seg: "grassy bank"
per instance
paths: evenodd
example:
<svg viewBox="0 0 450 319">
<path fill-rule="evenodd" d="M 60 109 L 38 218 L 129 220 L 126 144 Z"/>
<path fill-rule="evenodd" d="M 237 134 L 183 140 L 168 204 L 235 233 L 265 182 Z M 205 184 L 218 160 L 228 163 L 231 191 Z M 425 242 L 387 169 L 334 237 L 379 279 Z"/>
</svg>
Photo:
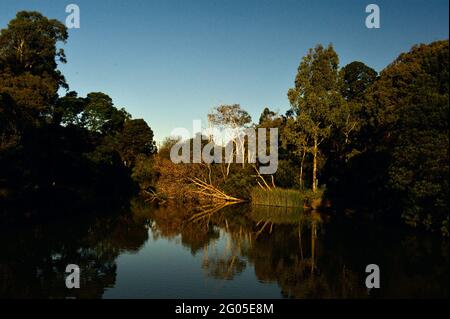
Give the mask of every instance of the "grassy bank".
<svg viewBox="0 0 450 319">
<path fill-rule="evenodd" d="M 315 194 L 310 190 L 303 191 L 292 189 L 288 189 L 276 188 L 269 190 L 264 190 L 260 188 L 253 188 L 251 192 L 251 200 L 252 204 L 257 205 L 271 206 L 280 207 L 311 207 L 316 208 L 320 205 L 323 194 L 323 190 L 318 190 Z"/>
<path fill-rule="evenodd" d="M 259 205 L 271 206 L 286 207 L 303 207 L 304 199 L 300 192 L 296 190 L 290 189 L 285 189 L 277 188 L 270 190 L 264 190 L 260 188 L 254 188 L 251 193 L 251 200 L 252 204 Z"/>
</svg>

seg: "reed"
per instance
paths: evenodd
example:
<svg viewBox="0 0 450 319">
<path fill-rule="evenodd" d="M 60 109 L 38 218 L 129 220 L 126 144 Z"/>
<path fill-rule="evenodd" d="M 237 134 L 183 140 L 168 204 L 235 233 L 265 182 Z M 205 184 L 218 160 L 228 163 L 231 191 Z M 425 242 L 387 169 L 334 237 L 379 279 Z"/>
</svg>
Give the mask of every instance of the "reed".
<svg viewBox="0 0 450 319">
<path fill-rule="evenodd" d="M 275 188 L 267 190 L 260 188 L 254 188 L 251 192 L 251 198 L 252 204 L 259 205 L 271 206 L 282 207 L 303 207 L 304 203 L 304 197 L 298 190 L 288 189 Z"/>
</svg>

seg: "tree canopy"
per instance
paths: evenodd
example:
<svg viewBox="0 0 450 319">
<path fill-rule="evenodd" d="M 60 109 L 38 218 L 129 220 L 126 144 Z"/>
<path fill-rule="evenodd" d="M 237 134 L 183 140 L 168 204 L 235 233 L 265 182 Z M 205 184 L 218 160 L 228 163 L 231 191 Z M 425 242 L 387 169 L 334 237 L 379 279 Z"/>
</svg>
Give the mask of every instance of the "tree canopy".
<svg viewBox="0 0 450 319">
<path fill-rule="evenodd" d="M 111 97 L 101 92 L 92 92 L 81 98 L 76 91 L 67 92 L 64 96 L 58 96 L 59 89 L 69 89 L 65 79 L 58 69 L 58 63 L 67 63 L 64 50 L 58 46 L 68 40 L 67 26 L 56 20 L 50 19 L 37 12 L 20 11 L 0 33 L 0 168 L 0 200 L 6 201 L 0 210 L 0 215 L 17 211 L 22 212 L 32 209 L 37 215 L 49 213 L 57 202 L 97 203 L 104 197 L 110 203 L 126 199 L 138 187 L 133 180 L 132 173 L 137 155 L 151 157 L 156 150 L 153 139 L 153 131 L 143 119 L 133 120 L 127 110 L 115 106 Z M 24 215 L 17 214 L 18 219 Z"/>
<path fill-rule="evenodd" d="M 17 104 L 30 112 L 31 117 L 46 116 L 50 113 L 59 88 L 68 88 L 65 78 L 57 68 L 58 63 L 66 63 L 66 57 L 63 49 L 57 47 L 59 43 L 65 43 L 68 37 L 65 25 L 55 19 L 49 19 L 37 12 L 30 12 L 22 11 L 17 13 L 15 19 L 11 20 L 7 28 L 0 30 L 0 92 L 6 93 L 12 96 Z"/>
</svg>

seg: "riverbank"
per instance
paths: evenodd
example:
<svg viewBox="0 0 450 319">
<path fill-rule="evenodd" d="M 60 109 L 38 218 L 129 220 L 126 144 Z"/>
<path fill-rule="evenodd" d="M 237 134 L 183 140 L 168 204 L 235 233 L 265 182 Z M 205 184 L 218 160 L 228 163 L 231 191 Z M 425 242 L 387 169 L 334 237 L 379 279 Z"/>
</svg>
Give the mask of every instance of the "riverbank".
<svg viewBox="0 0 450 319">
<path fill-rule="evenodd" d="M 324 189 L 318 189 L 315 193 L 311 190 L 301 190 L 277 188 L 272 188 L 264 189 L 254 187 L 250 194 L 250 199 L 252 204 L 257 205 L 281 207 L 297 207 L 317 209 L 321 208 L 325 202 L 323 198 L 324 194 Z"/>
</svg>

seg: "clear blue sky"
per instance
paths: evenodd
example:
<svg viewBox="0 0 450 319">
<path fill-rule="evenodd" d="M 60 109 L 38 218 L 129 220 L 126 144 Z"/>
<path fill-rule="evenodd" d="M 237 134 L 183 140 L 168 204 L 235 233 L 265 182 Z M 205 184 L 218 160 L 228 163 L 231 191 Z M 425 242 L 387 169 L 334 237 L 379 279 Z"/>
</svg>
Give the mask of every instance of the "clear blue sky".
<svg viewBox="0 0 450 319">
<path fill-rule="evenodd" d="M 316 0 L 312 1 L 290 0 L 219 1 L 215 0 L 100 0 L 90 1 L 72 0 L 68 1 L 48 0 L 0 0 L 0 27 L 4 27 L 18 10 L 37 10 L 50 17 L 65 21 L 65 6 L 71 3 L 78 4 L 81 10 L 81 29 L 70 29 L 68 42 L 65 48 L 69 63 L 61 67 L 72 89 L 83 95 L 93 91 L 101 91 L 110 95 L 117 106 L 123 106 L 136 118 L 144 118 L 153 129 L 158 141 L 169 134 L 174 127 L 191 127 L 193 119 L 204 119 L 211 108 L 220 104 L 240 103 L 257 121 L 262 110 L 266 106 L 284 113 L 289 107 L 285 92 L 292 86 L 299 62 L 308 49 L 319 43 L 333 43 L 340 57 L 341 66 L 357 59 L 378 70 L 382 69 L 402 52 L 407 51 L 416 43 L 427 43 L 441 39 L 448 39 L 448 0 L 386 0 Z M 365 24 L 365 6 L 371 3 L 377 3 L 381 9 L 381 29 L 366 29 Z"/>
</svg>

